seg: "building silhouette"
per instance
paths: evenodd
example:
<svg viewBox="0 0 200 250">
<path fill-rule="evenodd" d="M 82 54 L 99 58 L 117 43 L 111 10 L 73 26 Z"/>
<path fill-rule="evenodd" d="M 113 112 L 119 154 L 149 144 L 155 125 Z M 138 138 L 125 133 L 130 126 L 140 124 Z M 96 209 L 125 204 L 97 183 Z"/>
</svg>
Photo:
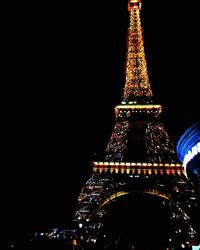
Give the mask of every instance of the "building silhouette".
<svg viewBox="0 0 200 250">
<path fill-rule="evenodd" d="M 174 249 L 191 249 L 193 242 L 197 237 L 197 225 L 193 215 L 197 205 L 197 201 L 193 183 L 188 180 L 184 167 L 177 156 L 175 147 L 168 134 L 162 121 L 162 106 L 154 103 L 152 91 L 148 73 L 140 14 L 142 4 L 140 0 L 128 0 L 128 10 L 130 15 L 127 39 L 127 50 L 125 80 L 121 103 L 115 107 L 115 124 L 104 154 L 104 159 L 97 159 L 92 162 L 92 173 L 80 192 L 74 214 L 74 223 L 78 233 L 78 247 L 85 250 L 92 249 Z"/>
</svg>

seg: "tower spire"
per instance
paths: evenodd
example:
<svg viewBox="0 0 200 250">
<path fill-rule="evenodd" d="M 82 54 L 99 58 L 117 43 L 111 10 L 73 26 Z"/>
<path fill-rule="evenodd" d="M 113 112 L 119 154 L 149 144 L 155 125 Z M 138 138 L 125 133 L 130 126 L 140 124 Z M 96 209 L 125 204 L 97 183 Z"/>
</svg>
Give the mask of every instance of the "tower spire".
<svg viewBox="0 0 200 250">
<path fill-rule="evenodd" d="M 128 29 L 127 42 L 126 74 L 126 78 L 121 105 L 117 105 L 115 108 L 115 113 L 116 121 L 114 129 L 106 148 L 105 153 L 105 161 L 122 161 L 160 163 L 177 162 L 177 157 L 175 151 L 175 147 L 172 142 L 161 121 L 162 106 L 153 104 L 153 95 L 150 84 L 145 56 L 144 46 L 140 16 L 141 4 L 141 0 L 128 0 L 128 10 L 130 14 L 130 23 Z"/>
<path fill-rule="evenodd" d="M 141 4 L 141 0 L 129 0 L 128 5 L 128 10 L 130 14 L 130 22 L 128 30 L 127 41 L 127 47 L 126 70 L 126 74 L 125 85 L 123 94 L 122 103 L 127 104 L 148 104 L 152 103 L 152 96 L 153 96 L 150 84 L 145 56 L 142 30 L 140 16 Z"/>
</svg>

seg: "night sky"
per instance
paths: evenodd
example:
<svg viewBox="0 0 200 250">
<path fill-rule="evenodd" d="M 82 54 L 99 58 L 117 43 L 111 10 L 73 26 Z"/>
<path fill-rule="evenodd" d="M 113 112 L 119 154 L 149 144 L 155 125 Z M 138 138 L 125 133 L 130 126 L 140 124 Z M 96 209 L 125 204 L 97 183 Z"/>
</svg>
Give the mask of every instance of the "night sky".
<svg viewBox="0 0 200 250">
<path fill-rule="evenodd" d="M 3 211 L 2 216 L 5 221 L 8 237 L 21 237 L 31 230 L 48 230 L 55 226 L 63 228 L 71 227 L 71 220 L 77 198 L 84 184 L 92 173 L 90 162 L 98 159 L 102 155 L 109 140 L 114 124 L 114 106 L 120 104 L 125 75 L 126 36 L 128 20 L 127 4 L 125 0 L 104 0 L 100 1 L 76 1 L 72 4 L 60 3 L 51 3 L 43 4 L 35 3 L 18 4 L 13 3 L 6 7 L 4 12 L 5 44 L 4 50 L 6 55 L 3 67 L 3 72 L 6 76 L 2 81 L 4 87 L 2 94 L 3 127 L 2 131 L 3 139 L 3 157 L 1 178 L 3 182 Z M 184 4 L 178 0 L 172 3 L 168 1 L 144 0 L 141 14 L 147 63 L 151 85 L 154 95 L 154 103 L 163 105 L 163 122 L 172 140 L 175 144 L 181 135 L 199 116 L 199 35 L 197 8 L 197 2 Z"/>
</svg>

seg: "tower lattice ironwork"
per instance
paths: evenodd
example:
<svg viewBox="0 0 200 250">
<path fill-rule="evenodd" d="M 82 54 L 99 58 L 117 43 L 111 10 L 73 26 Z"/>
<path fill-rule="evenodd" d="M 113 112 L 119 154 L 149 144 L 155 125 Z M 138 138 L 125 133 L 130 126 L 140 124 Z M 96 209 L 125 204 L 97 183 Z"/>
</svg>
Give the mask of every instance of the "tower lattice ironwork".
<svg viewBox="0 0 200 250">
<path fill-rule="evenodd" d="M 166 131 L 161 119 L 162 106 L 154 103 L 152 90 L 148 75 L 147 64 L 145 56 L 143 35 L 142 31 L 140 14 L 141 8 L 141 0 L 129 0 L 128 5 L 128 10 L 130 14 L 130 19 L 128 31 L 125 81 L 123 94 L 121 103 L 115 107 L 115 124 L 108 144 L 105 150 L 105 156 L 104 161 L 96 161 L 92 162 L 93 173 L 85 184 L 80 193 L 74 215 L 74 220 L 80 227 L 80 241 L 84 244 L 95 244 L 100 239 L 103 241 L 104 222 L 109 213 L 109 204 L 115 201 L 117 202 L 120 197 L 127 196 L 131 194 L 142 194 L 160 197 L 169 208 L 169 213 L 168 217 L 170 222 L 169 239 L 169 245 L 177 249 L 179 245 L 183 244 L 188 245 L 190 241 L 196 237 L 196 233 L 195 226 L 191 218 L 192 210 L 195 205 L 196 198 L 194 194 L 194 188 L 187 178 L 182 165 L 179 161 L 176 154 L 175 147 Z"/>
</svg>

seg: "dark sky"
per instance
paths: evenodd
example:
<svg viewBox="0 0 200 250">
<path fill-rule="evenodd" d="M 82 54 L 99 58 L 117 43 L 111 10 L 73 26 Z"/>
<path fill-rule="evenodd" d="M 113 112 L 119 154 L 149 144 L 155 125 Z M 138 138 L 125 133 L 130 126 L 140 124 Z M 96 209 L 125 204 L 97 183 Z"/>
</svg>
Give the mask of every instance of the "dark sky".
<svg viewBox="0 0 200 250">
<path fill-rule="evenodd" d="M 5 114 L 3 134 L 3 162 L 2 167 L 3 191 L 5 214 L 2 214 L 12 235 L 17 231 L 17 235 L 33 230 L 49 229 L 54 226 L 63 227 L 69 227 L 76 201 L 82 187 L 91 174 L 90 162 L 97 159 L 104 151 L 110 137 L 114 123 L 114 106 L 120 104 L 124 82 L 125 57 L 126 49 L 126 36 L 128 20 L 127 4 L 125 0 L 103 0 L 101 1 L 76 1 L 72 4 L 56 3 L 39 4 L 35 2 L 26 4 L 11 4 L 5 8 L 5 58 L 3 70 L 6 76 L 3 80 L 5 87 L 2 92 L 3 100 L 3 110 Z M 155 104 L 163 104 L 163 113 L 164 123 L 168 132 L 175 143 L 188 126 L 199 117 L 199 49 L 199 22 L 197 12 L 197 3 L 185 4 L 178 0 L 174 3 L 166 1 L 144 0 L 141 14 L 147 63 L 151 85 L 153 90 Z"/>
</svg>

